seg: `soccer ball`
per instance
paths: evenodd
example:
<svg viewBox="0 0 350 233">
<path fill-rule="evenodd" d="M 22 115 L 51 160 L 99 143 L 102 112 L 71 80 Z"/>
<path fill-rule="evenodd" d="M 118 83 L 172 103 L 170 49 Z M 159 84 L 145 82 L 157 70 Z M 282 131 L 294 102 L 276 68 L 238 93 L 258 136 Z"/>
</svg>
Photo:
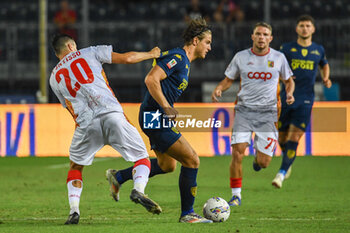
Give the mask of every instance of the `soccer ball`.
<svg viewBox="0 0 350 233">
<path fill-rule="evenodd" d="M 204 204 L 203 209 L 203 213 L 204 217 L 211 220 L 215 222 L 223 222 L 227 220 L 229 218 L 230 214 L 230 207 L 228 203 L 222 198 L 218 197 L 212 197 Z"/>
</svg>

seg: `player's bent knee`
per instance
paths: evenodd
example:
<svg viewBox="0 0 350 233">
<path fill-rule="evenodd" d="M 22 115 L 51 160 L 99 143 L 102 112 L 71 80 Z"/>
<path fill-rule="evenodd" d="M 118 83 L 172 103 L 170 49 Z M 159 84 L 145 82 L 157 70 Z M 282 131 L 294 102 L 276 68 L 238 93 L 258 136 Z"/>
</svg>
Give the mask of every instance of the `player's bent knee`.
<svg viewBox="0 0 350 233">
<path fill-rule="evenodd" d="M 259 163 L 258 161 L 258 165 L 262 168 L 267 168 L 269 164 L 270 163 L 268 163 L 264 161 L 265 162 L 261 162 Z"/>
<path fill-rule="evenodd" d="M 200 161 L 198 155 L 194 152 L 192 155 L 185 158 L 181 161 L 182 166 L 190 168 L 198 168 L 200 164 Z"/>
<path fill-rule="evenodd" d="M 176 163 L 170 164 L 164 164 L 164 163 L 160 165 L 160 169 L 161 168 L 163 172 L 168 173 L 175 171 L 176 167 Z"/>
<path fill-rule="evenodd" d="M 166 156 L 158 156 L 158 164 L 162 171 L 166 173 L 173 172 L 176 168 L 176 160 L 170 157 Z"/>
<path fill-rule="evenodd" d="M 84 165 L 80 165 L 75 163 L 71 161 L 70 164 L 70 170 L 79 170 L 81 173 L 84 167 Z"/>
<path fill-rule="evenodd" d="M 267 155 L 263 156 L 259 156 L 257 157 L 257 161 L 258 165 L 262 168 L 267 168 L 270 163 L 272 157 L 271 157 Z"/>
<path fill-rule="evenodd" d="M 243 157 L 244 157 L 244 153 L 239 152 L 241 151 L 235 150 L 232 152 L 232 158 L 233 162 L 238 163 L 242 163 Z"/>
</svg>

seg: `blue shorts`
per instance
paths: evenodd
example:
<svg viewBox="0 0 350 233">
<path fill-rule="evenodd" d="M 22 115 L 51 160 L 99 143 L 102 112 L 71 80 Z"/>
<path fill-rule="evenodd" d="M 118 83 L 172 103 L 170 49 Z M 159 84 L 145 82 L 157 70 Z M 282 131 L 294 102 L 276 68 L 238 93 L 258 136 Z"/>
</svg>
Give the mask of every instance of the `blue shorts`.
<svg viewBox="0 0 350 233">
<path fill-rule="evenodd" d="M 281 114 L 280 115 L 278 125 L 278 130 L 283 132 L 287 131 L 290 125 L 292 124 L 297 127 L 304 131 L 305 131 L 308 125 L 309 125 L 313 103 L 305 103 L 301 102 L 299 103 L 293 103 L 292 105 L 282 104 Z"/>
<path fill-rule="evenodd" d="M 164 153 L 181 137 L 181 133 L 174 127 L 164 128 L 162 127 L 158 129 L 145 129 L 144 126 L 144 112 L 155 111 L 157 110 L 150 110 L 145 108 L 144 109 L 142 105 L 141 106 L 139 114 L 139 123 L 142 130 L 148 137 L 150 141 L 151 149 L 154 150 Z"/>
</svg>

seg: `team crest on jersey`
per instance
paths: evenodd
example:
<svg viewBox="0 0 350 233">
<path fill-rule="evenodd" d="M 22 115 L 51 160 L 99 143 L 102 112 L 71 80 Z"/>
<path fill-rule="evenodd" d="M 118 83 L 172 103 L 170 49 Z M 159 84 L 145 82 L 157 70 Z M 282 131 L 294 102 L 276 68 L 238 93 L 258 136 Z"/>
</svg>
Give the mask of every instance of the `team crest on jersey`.
<svg viewBox="0 0 350 233">
<path fill-rule="evenodd" d="M 297 49 L 295 48 L 291 48 L 290 51 L 293 52 L 297 52 Z"/>
<path fill-rule="evenodd" d="M 268 61 L 268 67 L 273 68 L 274 66 L 274 61 Z"/>
<path fill-rule="evenodd" d="M 302 48 L 301 53 L 304 57 L 307 56 L 308 52 L 308 50 L 307 49 L 303 49 Z"/>
<path fill-rule="evenodd" d="M 170 69 L 176 65 L 177 63 L 175 59 L 170 60 L 167 64 L 167 67 Z"/>
<path fill-rule="evenodd" d="M 310 54 L 314 54 L 320 56 L 320 54 L 318 50 L 314 50 L 310 52 Z"/>
</svg>

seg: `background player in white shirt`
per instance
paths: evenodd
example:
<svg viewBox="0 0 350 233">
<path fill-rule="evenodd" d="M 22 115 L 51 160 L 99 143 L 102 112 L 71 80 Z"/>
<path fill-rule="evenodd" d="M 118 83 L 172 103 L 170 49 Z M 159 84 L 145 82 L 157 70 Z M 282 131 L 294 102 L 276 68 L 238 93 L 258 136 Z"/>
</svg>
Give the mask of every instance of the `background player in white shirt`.
<svg viewBox="0 0 350 233">
<path fill-rule="evenodd" d="M 294 102 L 293 92 L 294 90 L 294 82 L 291 77 L 293 74 L 283 54 L 269 47 L 269 43 L 273 40 L 271 25 L 261 22 L 255 25 L 252 36 L 253 45 L 252 48 L 241 51 L 236 54 L 227 68 L 225 72 L 225 78 L 218 85 L 212 93 L 212 101 L 217 102 L 223 91 L 227 90 L 232 84 L 234 80 L 240 78 L 241 88 L 237 96 L 234 122 L 231 145 L 232 145 L 232 160 L 230 166 L 230 184 L 232 192 L 232 197 L 229 202 L 230 206 L 236 206 L 241 204 L 242 170 L 242 161 L 246 147 L 251 143 L 252 132 L 255 132 L 254 147 L 256 150 L 256 157 L 252 167 L 257 171 L 268 166 L 272 158 L 275 149 L 277 145 L 278 133 L 277 129 L 278 111 L 278 107 L 279 78 L 281 78 L 286 87 L 286 101 L 289 105 Z"/>
<path fill-rule="evenodd" d="M 129 198 L 134 202 L 142 204 L 148 211 L 158 214 L 162 211 L 160 206 L 144 194 L 150 171 L 150 163 L 145 145 L 136 128 L 129 123 L 124 114 L 121 106 L 109 85 L 102 66 L 103 63 L 114 63 L 127 64 L 140 62 L 147 59 L 159 58 L 160 50 L 157 46 L 148 52 L 138 52 L 114 53 L 111 46 L 94 46 L 78 50 L 75 42 L 69 35 L 56 35 L 51 42 L 56 55 L 60 61 L 53 70 L 50 77 L 50 86 L 63 106 L 70 112 L 77 124 L 70 148 L 70 166 L 67 179 L 68 196 L 70 207 L 70 214 L 65 224 L 77 224 L 80 218 L 79 203 L 83 185 L 82 178 L 82 171 L 85 165 L 91 165 L 95 155 L 104 145 L 109 145 L 121 153 L 124 159 L 135 163 L 133 170 L 134 187 Z M 115 200 L 119 200 L 114 184 L 115 182 L 110 168 L 106 173 L 111 187 L 111 194 Z"/>
</svg>

